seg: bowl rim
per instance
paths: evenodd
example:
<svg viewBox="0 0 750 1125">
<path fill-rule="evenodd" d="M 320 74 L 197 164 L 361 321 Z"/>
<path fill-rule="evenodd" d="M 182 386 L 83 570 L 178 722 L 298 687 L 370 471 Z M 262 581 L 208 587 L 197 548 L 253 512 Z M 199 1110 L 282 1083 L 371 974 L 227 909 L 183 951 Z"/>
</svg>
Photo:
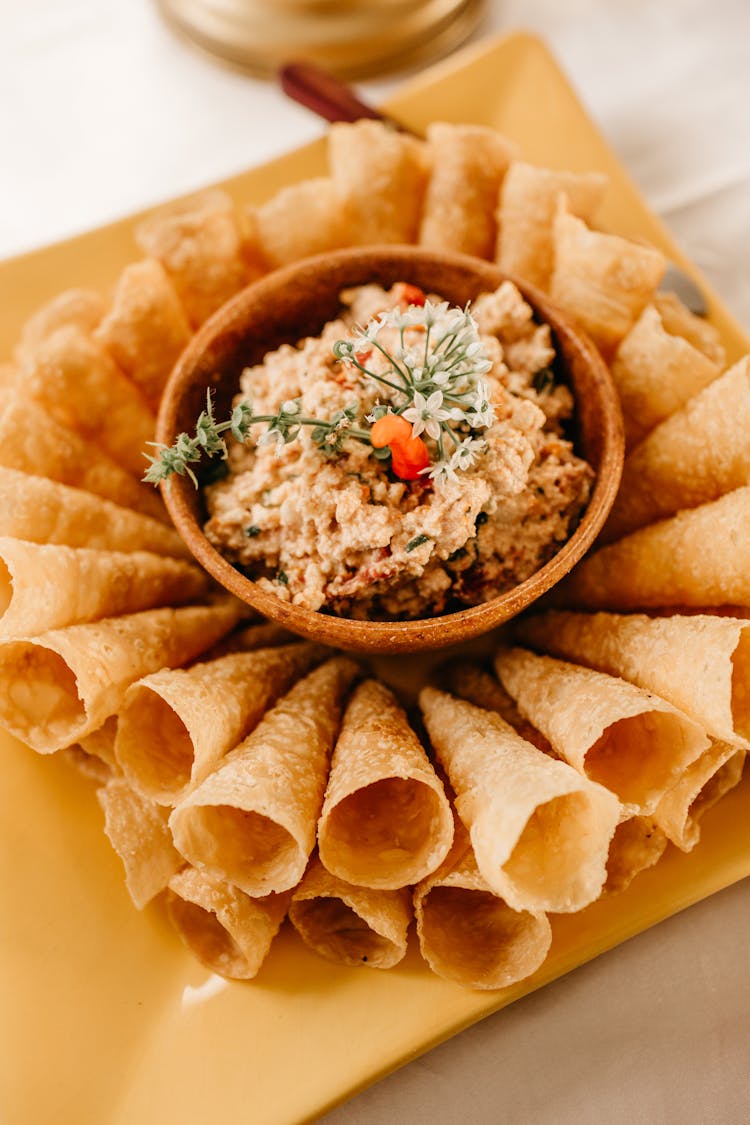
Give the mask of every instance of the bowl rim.
<svg viewBox="0 0 750 1125">
<path fill-rule="evenodd" d="M 171 445 L 177 434 L 176 420 L 182 396 L 193 381 L 193 373 L 204 352 L 227 330 L 227 322 L 306 274 L 330 271 L 369 260 L 404 268 L 406 281 L 410 265 L 431 263 L 465 271 L 495 289 L 505 280 L 512 281 L 543 322 L 550 324 L 555 336 L 573 346 L 594 374 L 602 419 L 601 454 L 590 499 L 574 532 L 551 559 L 519 585 L 483 603 L 431 617 L 394 621 L 372 621 L 334 616 L 285 602 L 244 575 L 209 542 L 187 499 L 195 490 L 189 478 L 175 475 L 160 485 L 163 501 L 177 531 L 194 557 L 224 588 L 262 614 L 295 633 L 345 650 L 374 653 L 416 652 L 442 648 L 483 635 L 525 609 L 560 581 L 592 546 L 611 509 L 619 485 L 624 461 L 624 433 L 619 399 L 607 365 L 590 339 L 541 291 L 484 260 L 452 252 L 432 251 L 416 246 L 387 245 L 349 248 L 311 257 L 270 272 L 235 295 L 201 326 L 184 350 L 171 373 L 161 400 L 156 427 L 156 444 Z M 365 282 L 345 282 L 341 288 Z"/>
</svg>

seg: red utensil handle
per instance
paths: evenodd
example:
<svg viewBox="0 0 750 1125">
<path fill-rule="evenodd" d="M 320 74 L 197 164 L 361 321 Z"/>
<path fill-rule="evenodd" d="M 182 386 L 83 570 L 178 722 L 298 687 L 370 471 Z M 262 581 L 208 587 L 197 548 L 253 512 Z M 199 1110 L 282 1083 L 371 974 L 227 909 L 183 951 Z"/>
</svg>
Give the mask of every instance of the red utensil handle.
<svg viewBox="0 0 750 1125">
<path fill-rule="evenodd" d="M 353 90 L 313 64 L 306 62 L 295 62 L 284 65 L 279 71 L 278 78 L 283 91 L 291 98 L 330 122 L 354 122 L 363 118 L 379 120 L 400 131 L 405 131 L 401 124 L 359 99 Z"/>
</svg>

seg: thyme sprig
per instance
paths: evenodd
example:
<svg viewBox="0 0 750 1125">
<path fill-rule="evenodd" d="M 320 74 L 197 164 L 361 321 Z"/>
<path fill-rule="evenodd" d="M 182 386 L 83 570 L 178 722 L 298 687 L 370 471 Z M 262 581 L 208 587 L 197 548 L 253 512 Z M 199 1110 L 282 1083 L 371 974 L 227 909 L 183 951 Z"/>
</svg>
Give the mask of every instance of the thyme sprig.
<svg viewBox="0 0 750 1125">
<path fill-rule="evenodd" d="M 219 423 L 215 418 L 211 393 L 208 389 L 205 409 L 199 414 L 193 438 L 183 431 L 171 446 L 149 442 L 157 451 L 156 455 L 144 454 L 150 463 L 143 480 L 155 485 L 170 478 L 174 474 L 188 476 L 197 488 L 199 483 L 190 465 L 218 455 L 225 461 L 229 453 L 224 435 L 228 432 L 240 443 L 244 443 L 250 435 L 251 426 L 267 422 L 267 429 L 258 440 L 258 444 L 275 444 L 282 446 L 296 440 L 303 426 L 312 427 L 311 440 L 329 457 L 340 451 L 345 438 L 350 437 L 369 445 L 370 441 L 369 433 L 352 425 L 360 412 L 359 403 L 355 401 L 336 413 L 328 420 L 303 416 L 300 398 L 285 401 L 275 414 L 254 414 L 250 399 L 243 400 L 235 405 L 228 420 Z"/>
</svg>

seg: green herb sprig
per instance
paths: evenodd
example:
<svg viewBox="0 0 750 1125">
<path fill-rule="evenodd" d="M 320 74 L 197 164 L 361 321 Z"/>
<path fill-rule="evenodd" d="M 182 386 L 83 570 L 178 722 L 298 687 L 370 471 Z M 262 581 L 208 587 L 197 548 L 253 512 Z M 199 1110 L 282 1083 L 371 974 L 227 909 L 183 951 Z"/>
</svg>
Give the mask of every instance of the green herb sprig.
<svg viewBox="0 0 750 1125">
<path fill-rule="evenodd" d="M 243 400 L 234 407 L 228 420 L 219 423 L 215 418 L 210 390 L 207 390 L 206 409 L 199 414 L 193 438 L 183 431 L 172 446 L 150 442 L 157 450 L 156 455 L 145 454 L 150 464 L 142 480 L 155 485 L 170 479 L 172 475 L 188 475 L 197 489 L 199 482 L 190 465 L 218 455 L 225 461 L 229 453 L 224 435 L 228 432 L 239 442 L 245 442 L 253 425 L 267 422 L 267 428 L 257 444 L 275 443 L 282 445 L 292 442 L 299 436 L 301 426 L 312 427 L 311 438 L 324 454 L 331 456 L 339 452 L 345 439 L 349 437 L 369 445 L 370 437 L 368 432 L 354 426 L 361 406 L 355 401 L 335 413 L 330 420 L 302 416 L 300 399 L 288 400 L 283 403 L 276 414 L 254 414 L 250 400 Z"/>
</svg>

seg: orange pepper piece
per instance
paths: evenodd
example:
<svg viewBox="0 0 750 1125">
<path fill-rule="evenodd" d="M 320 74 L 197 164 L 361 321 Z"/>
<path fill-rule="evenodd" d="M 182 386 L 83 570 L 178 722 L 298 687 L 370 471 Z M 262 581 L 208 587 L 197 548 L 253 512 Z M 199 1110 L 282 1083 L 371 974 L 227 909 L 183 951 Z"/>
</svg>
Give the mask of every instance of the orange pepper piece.
<svg viewBox="0 0 750 1125">
<path fill-rule="evenodd" d="M 392 455 L 391 465 L 394 472 L 401 480 L 418 480 L 422 470 L 430 465 L 430 454 L 425 442 L 419 437 L 414 436 L 411 424 L 399 415 L 389 413 L 376 421 L 372 427 L 370 437 L 374 448 L 390 447 Z"/>
<path fill-rule="evenodd" d="M 400 415 L 392 413 L 387 413 L 373 423 L 370 435 L 373 448 L 382 448 L 386 446 L 400 445 L 412 438 L 412 425 Z"/>
</svg>

